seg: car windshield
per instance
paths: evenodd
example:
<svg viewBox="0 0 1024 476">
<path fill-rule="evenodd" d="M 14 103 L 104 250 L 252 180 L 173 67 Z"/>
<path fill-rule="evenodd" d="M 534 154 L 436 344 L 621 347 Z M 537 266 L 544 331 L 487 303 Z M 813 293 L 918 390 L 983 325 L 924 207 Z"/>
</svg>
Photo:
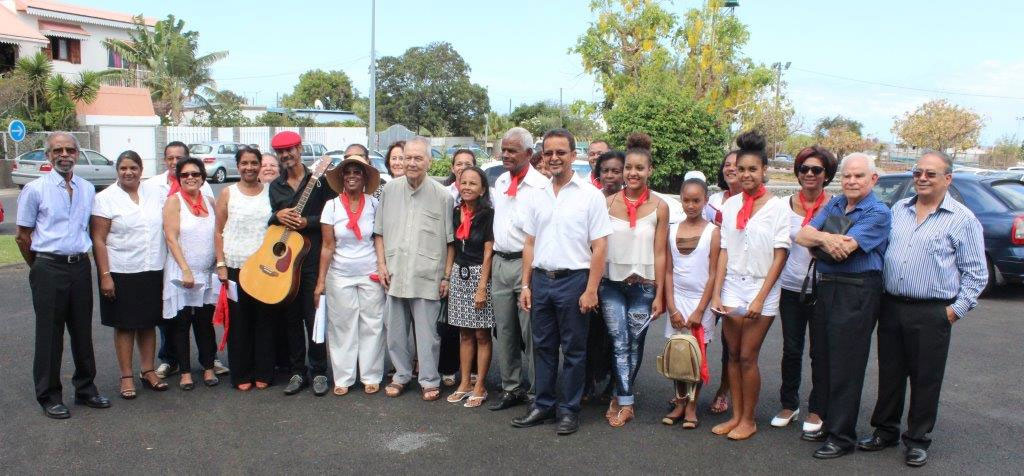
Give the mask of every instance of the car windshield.
<svg viewBox="0 0 1024 476">
<path fill-rule="evenodd" d="M 24 154 L 17 160 L 24 161 L 38 161 L 40 162 L 45 161 L 45 155 L 44 151 L 40 149 L 41 150 L 35 150 Z"/>
<path fill-rule="evenodd" d="M 1024 210 L 1024 184 L 1015 182 L 1005 182 L 993 184 L 992 188 L 995 193 L 1008 204 L 1011 209 L 1018 210 Z"/>
<path fill-rule="evenodd" d="M 190 154 L 207 154 L 213 151 L 212 146 L 203 144 L 192 144 L 189 149 Z"/>
</svg>

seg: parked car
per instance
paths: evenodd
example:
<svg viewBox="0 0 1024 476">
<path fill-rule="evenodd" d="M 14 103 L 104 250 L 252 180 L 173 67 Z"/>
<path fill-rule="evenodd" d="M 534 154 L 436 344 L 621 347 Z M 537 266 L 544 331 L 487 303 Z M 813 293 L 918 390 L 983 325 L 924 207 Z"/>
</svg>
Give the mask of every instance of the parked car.
<svg viewBox="0 0 1024 476">
<path fill-rule="evenodd" d="M 249 148 L 247 144 L 223 141 L 209 141 L 189 145 L 189 155 L 202 160 L 205 166 L 209 182 L 214 183 L 222 183 L 229 179 L 239 179 L 239 174 L 235 160 L 235 155 L 239 149 Z"/>
<path fill-rule="evenodd" d="M 376 151 L 369 151 L 369 158 L 370 164 L 376 168 L 380 174 L 380 175 L 383 184 L 393 179 L 389 174 L 385 165 L 385 161 L 383 155 Z M 335 165 L 344 160 L 344 149 L 339 149 L 327 152 L 326 155 L 331 156 Z"/>
<path fill-rule="evenodd" d="M 992 171 L 979 172 L 979 175 L 987 176 L 992 177 L 1005 178 L 1012 179 L 1024 182 L 1024 170 L 1016 171 L 1005 171 L 996 170 Z"/>
<path fill-rule="evenodd" d="M 1020 283 L 1024 278 L 1024 184 L 1017 180 L 969 173 L 954 173 L 952 185 L 949 190 L 952 197 L 967 206 L 982 224 L 989 272 L 989 281 L 986 292 L 994 286 L 1009 283 Z M 914 195 L 911 173 L 899 173 L 881 176 L 874 190 L 879 199 L 891 206 L 899 200 Z"/>
<path fill-rule="evenodd" d="M 312 142 L 303 142 L 302 149 L 301 160 L 305 165 L 310 166 L 318 159 L 324 155 L 329 155 L 327 149 L 323 144 Z M 341 158 L 340 154 L 337 158 Z"/>
<path fill-rule="evenodd" d="M 95 150 L 87 149 L 81 149 L 73 172 L 87 180 L 99 189 L 113 184 L 116 180 L 116 171 L 113 162 Z M 11 174 L 13 182 L 20 188 L 43 174 L 52 171 L 52 164 L 46 159 L 44 149 L 39 148 L 22 154 L 14 159 Z"/>
<path fill-rule="evenodd" d="M 1007 168 L 1007 171 L 1024 171 L 1024 166 L 1012 166 Z"/>
</svg>

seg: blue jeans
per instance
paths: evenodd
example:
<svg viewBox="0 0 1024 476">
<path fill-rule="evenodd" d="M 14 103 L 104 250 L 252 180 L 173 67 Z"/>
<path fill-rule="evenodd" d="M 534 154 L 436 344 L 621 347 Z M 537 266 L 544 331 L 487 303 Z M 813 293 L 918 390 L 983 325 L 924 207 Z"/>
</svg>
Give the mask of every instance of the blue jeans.
<svg viewBox="0 0 1024 476">
<path fill-rule="evenodd" d="M 604 317 L 612 343 L 615 374 L 615 386 L 614 395 L 620 405 L 630 405 L 634 404 L 633 386 L 642 358 L 644 340 L 651 316 L 651 309 L 656 291 L 654 284 L 627 284 L 621 281 L 612 281 L 605 279 L 600 285 L 599 294 Z"/>
</svg>

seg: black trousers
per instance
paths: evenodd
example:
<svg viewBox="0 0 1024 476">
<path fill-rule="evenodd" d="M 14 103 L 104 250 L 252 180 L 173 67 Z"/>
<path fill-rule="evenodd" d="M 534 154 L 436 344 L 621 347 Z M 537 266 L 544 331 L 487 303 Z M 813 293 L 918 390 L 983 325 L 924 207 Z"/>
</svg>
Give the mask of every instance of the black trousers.
<svg viewBox="0 0 1024 476">
<path fill-rule="evenodd" d="M 189 329 L 193 332 L 198 353 L 198 360 L 203 370 L 208 370 L 213 368 L 216 355 L 216 337 L 212 320 L 214 312 L 214 305 L 205 305 L 201 307 L 187 306 L 181 309 L 170 323 L 170 338 L 173 342 L 172 347 L 174 354 L 182 373 L 191 372 L 191 347 L 189 339 Z"/>
<path fill-rule="evenodd" d="M 593 395 L 597 390 L 596 385 L 612 375 L 612 344 L 608 334 L 607 326 L 599 307 L 598 309 L 583 316 L 590 321 L 590 325 L 587 338 L 586 371 L 584 395 Z M 614 384 L 613 380 L 609 379 L 608 386 L 604 389 L 610 394 Z"/>
<path fill-rule="evenodd" d="M 844 449 L 853 449 L 857 440 L 856 429 L 865 372 L 883 286 L 881 274 L 877 272 L 836 275 L 823 275 L 817 286 L 817 300 L 812 325 L 812 339 L 822 350 L 812 362 L 812 374 L 818 375 L 826 390 L 822 417 L 829 441 Z"/>
<path fill-rule="evenodd" d="M 71 265 L 38 255 L 28 273 L 36 319 L 33 376 L 37 401 L 44 406 L 62 402 L 62 388 L 60 376 L 64 342 L 64 329 L 68 331 L 75 370 L 72 379 L 77 397 L 87 398 L 99 394 L 94 382 L 96 371 L 92 339 L 92 320 L 93 302 L 91 268 L 90 261 L 87 257 Z"/>
<path fill-rule="evenodd" d="M 315 311 L 312 295 L 318 276 L 318 254 L 312 252 L 305 259 L 301 270 L 300 281 L 298 292 L 294 300 L 278 305 L 272 312 L 284 318 L 288 340 L 289 361 L 292 375 L 299 375 L 303 377 L 326 375 L 328 366 L 326 343 L 317 344 L 312 341 L 314 327 Z"/>
<path fill-rule="evenodd" d="M 816 308 L 812 305 L 800 304 L 800 293 L 782 289 L 780 301 L 780 314 L 782 325 L 783 345 L 781 365 L 781 375 L 780 400 L 782 408 L 796 411 L 800 406 L 799 390 L 801 379 L 805 337 L 810 332 L 809 353 L 812 362 L 811 389 L 808 401 L 808 412 L 820 415 L 823 410 L 825 387 L 820 375 L 815 372 L 813 363 L 816 359 L 816 352 L 820 351 L 816 345 L 810 328 Z"/>
<path fill-rule="evenodd" d="M 458 374 L 460 367 L 460 332 L 458 327 L 445 324 L 440 326 L 439 332 L 440 338 L 440 343 L 438 359 L 438 372 L 443 375 Z M 475 364 L 471 369 L 475 373 Z"/>
<path fill-rule="evenodd" d="M 871 420 L 876 435 L 888 441 L 894 441 L 899 435 L 908 379 L 910 386 L 910 407 L 907 420 L 907 431 L 903 433 L 902 440 L 907 447 L 927 449 L 931 441 L 928 435 L 932 430 L 936 421 L 940 394 L 950 341 L 951 325 L 947 318 L 945 309 L 949 302 L 909 303 L 890 296 L 884 296 L 882 302 L 877 332 L 878 338 L 879 389 L 877 402 Z"/>
<path fill-rule="evenodd" d="M 274 342 L 275 319 L 268 306 L 260 302 L 246 293 L 238 285 L 238 302 L 229 301 L 230 319 L 228 338 L 228 354 L 231 370 L 231 381 L 234 386 L 255 381 L 271 384 L 273 380 L 275 355 Z M 228 267 L 228 278 L 237 283 L 240 270 Z"/>
</svg>

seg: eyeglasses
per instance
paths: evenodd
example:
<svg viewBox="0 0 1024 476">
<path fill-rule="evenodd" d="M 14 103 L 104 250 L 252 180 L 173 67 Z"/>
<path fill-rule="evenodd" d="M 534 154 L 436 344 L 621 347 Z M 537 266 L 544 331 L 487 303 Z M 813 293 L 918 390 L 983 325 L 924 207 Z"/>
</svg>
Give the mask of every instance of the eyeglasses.
<svg viewBox="0 0 1024 476">
<path fill-rule="evenodd" d="M 815 166 L 801 165 L 798 169 L 799 174 L 803 175 L 809 172 L 815 175 L 819 175 L 823 173 L 825 169 L 820 166 Z"/>
<path fill-rule="evenodd" d="M 64 147 L 62 148 L 54 148 L 50 149 L 51 152 L 58 155 L 71 155 L 77 153 L 78 149 L 74 147 Z"/>
<path fill-rule="evenodd" d="M 199 178 L 203 175 L 199 172 L 184 172 L 180 174 L 179 173 L 179 178 Z"/>
<path fill-rule="evenodd" d="M 559 158 L 563 158 L 567 157 L 571 152 L 567 150 L 545 150 L 542 154 L 543 157 L 550 158 L 557 156 Z"/>
<path fill-rule="evenodd" d="M 938 172 L 932 170 L 928 170 L 914 169 L 912 172 L 912 176 L 916 179 L 921 178 L 922 175 L 929 179 L 934 179 L 940 175 Z M 946 175 L 945 173 L 941 175 Z"/>
</svg>

